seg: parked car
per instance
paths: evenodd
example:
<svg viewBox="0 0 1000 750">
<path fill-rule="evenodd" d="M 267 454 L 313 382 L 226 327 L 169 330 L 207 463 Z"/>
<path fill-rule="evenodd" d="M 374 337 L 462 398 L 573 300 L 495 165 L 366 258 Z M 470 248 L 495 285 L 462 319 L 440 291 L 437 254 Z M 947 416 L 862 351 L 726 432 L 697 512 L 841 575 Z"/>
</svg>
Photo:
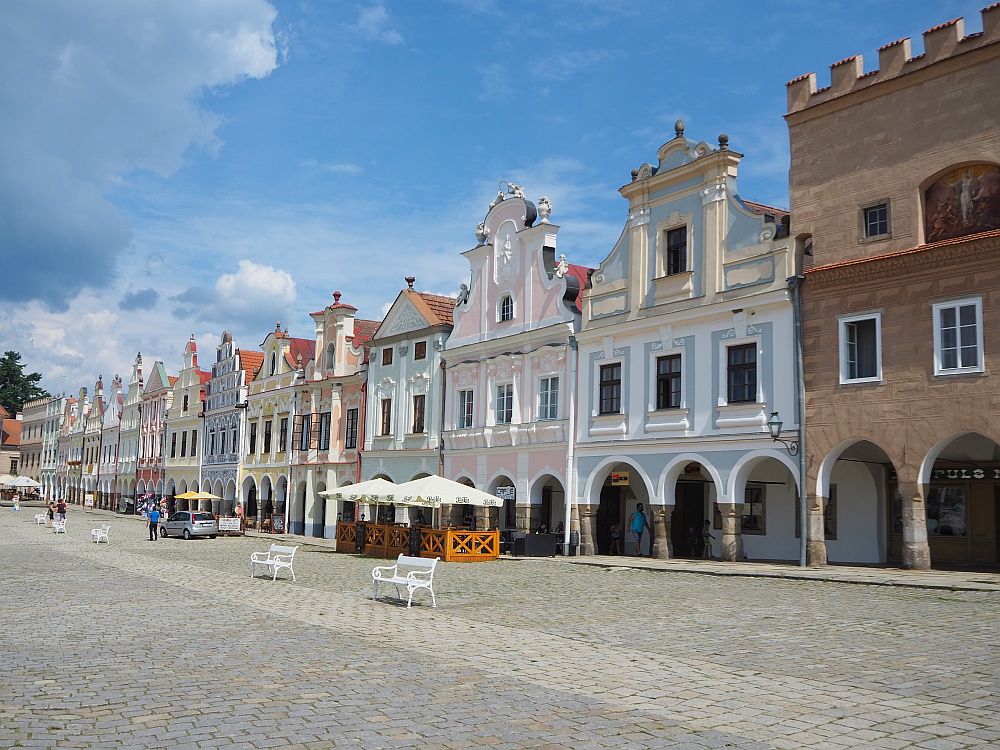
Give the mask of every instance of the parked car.
<svg viewBox="0 0 1000 750">
<path fill-rule="evenodd" d="M 218 533 L 218 526 L 217 522 L 212 514 L 204 511 L 178 511 L 161 523 L 160 530 L 160 536 L 164 537 L 173 536 L 181 536 L 185 539 L 201 536 L 216 537 Z"/>
</svg>

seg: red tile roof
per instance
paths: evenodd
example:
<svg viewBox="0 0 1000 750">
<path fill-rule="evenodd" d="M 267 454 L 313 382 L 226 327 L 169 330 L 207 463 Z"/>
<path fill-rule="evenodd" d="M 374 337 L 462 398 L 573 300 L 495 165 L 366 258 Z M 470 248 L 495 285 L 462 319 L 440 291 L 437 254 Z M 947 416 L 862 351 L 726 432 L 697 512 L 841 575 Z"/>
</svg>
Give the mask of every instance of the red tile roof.
<svg viewBox="0 0 1000 750">
<path fill-rule="evenodd" d="M 594 270 L 585 266 L 572 264 L 568 264 L 569 273 L 579 280 L 579 292 L 575 301 L 575 304 L 578 311 L 582 312 L 582 295 L 584 291 L 588 286 L 590 273 Z"/>
<path fill-rule="evenodd" d="M 263 352 L 252 350 L 245 350 L 239 349 L 237 352 L 239 357 L 241 369 L 245 371 L 245 382 L 249 383 L 263 364 Z"/>
<path fill-rule="evenodd" d="M 174 385 L 177 380 L 177 376 L 169 376 L 168 374 L 168 381 L 170 386 Z"/>
<path fill-rule="evenodd" d="M 7 417 L 0 420 L 2 427 L 0 434 L 2 434 L 2 445 L 9 447 L 16 447 L 20 445 L 22 423 L 18 420 Z"/>
<path fill-rule="evenodd" d="M 298 367 L 298 361 L 301 356 L 303 366 L 314 358 L 315 354 L 315 340 L 287 337 L 290 345 L 288 350 L 285 355 L 285 360 L 293 369 Z"/>
<path fill-rule="evenodd" d="M 212 376 L 211 372 L 203 371 L 199 370 L 199 374 L 200 382 L 203 384 L 209 381 Z"/>
<path fill-rule="evenodd" d="M 377 321 L 362 319 L 355 319 L 354 324 L 354 336 L 349 338 L 355 348 L 360 348 L 364 351 L 363 361 L 367 363 L 369 358 L 371 340 L 381 324 L 381 321 Z"/>
<path fill-rule="evenodd" d="M 744 205 L 752 212 L 759 215 L 769 214 L 775 217 L 775 221 L 780 222 L 782 218 L 789 215 L 789 210 L 741 198 Z"/>
<path fill-rule="evenodd" d="M 1000 229 L 996 229 L 974 234 L 957 237 L 921 245 L 906 249 L 883 254 L 837 262 L 814 267 L 805 271 L 809 274 L 850 266 L 886 260 L 914 254 L 952 245 L 996 237 L 1000 237 Z"/>
</svg>

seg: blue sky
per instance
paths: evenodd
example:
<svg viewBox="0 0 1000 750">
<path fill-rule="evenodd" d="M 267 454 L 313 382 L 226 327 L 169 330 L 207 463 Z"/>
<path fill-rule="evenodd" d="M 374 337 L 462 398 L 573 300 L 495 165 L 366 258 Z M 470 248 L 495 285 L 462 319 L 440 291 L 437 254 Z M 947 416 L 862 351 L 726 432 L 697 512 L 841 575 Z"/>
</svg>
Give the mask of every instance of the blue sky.
<svg viewBox="0 0 1000 750">
<path fill-rule="evenodd" d="M 739 185 L 744 197 L 787 206 L 787 132 L 783 120 L 786 80 L 813 70 L 825 86 L 830 63 L 860 52 L 872 70 L 879 46 L 903 36 L 913 36 L 913 54 L 922 51 L 921 31 L 957 16 L 966 16 L 966 33 L 980 30 L 979 3 L 947 0 L 818 3 L 524 2 L 482 0 L 371 2 L 266 2 L 262 0 L 210 0 L 187 4 L 131 1 L 80 4 L 66 0 L 6 7 L 0 36 L 0 109 L 9 115 L 0 126 L 0 226 L 11 230 L 0 241 L 0 347 L 18 349 L 52 391 L 73 390 L 127 369 L 137 349 L 175 371 L 189 333 L 209 352 L 227 327 L 245 349 L 257 346 L 277 319 L 300 337 L 313 333 L 307 313 L 325 306 L 336 288 L 368 318 L 379 318 L 411 273 L 421 289 L 450 294 L 468 273 L 460 252 L 474 245 L 474 230 L 502 178 L 522 184 L 529 197 L 550 196 L 561 247 L 572 262 L 597 265 L 620 233 L 627 207 L 616 189 L 673 134 L 674 120 L 684 118 L 688 136 L 713 142 L 722 131 L 744 156 Z"/>
</svg>

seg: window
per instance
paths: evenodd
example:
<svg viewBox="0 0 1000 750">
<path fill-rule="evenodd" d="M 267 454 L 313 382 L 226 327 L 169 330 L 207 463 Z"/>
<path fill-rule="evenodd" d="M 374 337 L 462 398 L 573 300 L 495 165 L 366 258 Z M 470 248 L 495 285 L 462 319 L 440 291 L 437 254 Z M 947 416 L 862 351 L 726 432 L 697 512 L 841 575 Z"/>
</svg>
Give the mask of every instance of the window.
<svg viewBox="0 0 1000 750">
<path fill-rule="evenodd" d="M 425 432 L 425 394 L 413 395 L 413 425 L 412 430 L 413 434 L 421 434 Z"/>
<path fill-rule="evenodd" d="M 970 299 L 933 305 L 934 360 L 935 374 L 948 374 L 983 371 L 983 335 L 981 298 Z"/>
<path fill-rule="evenodd" d="M 266 420 L 264 423 L 263 450 L 264 453 L 269 454 L 271 450 L 272 424 L 272 420 Z"/>
<path fill-rule="evenodd" d="M 357 407 L 346 410 L 345 449 L 356 449 L 357 445 L 358 417 L 359 411 Z"/>
<path fill-rule="evenodd" d="M 745 498 L 741 520 L 741 533 L 765 535 L 765 485 L 758 485 L 748 483 L 745 490 Z"/>
<path fill-rule="evenodd" d="M 617 414 L 621 412 L 621 376 L 622 366 L 620 362 L 601 366 L 600 373 L 599 414 Z"/>
<path fill-rule="evenodd" d="M 881 364 L 880 313 L 868 315 L 840 318 L 841 369 L 841 383 L 881 381 Z"/>
<path fill-rule="evenodd" d="M 656 409 L 681 408 L 681 354 L 670 355 L 658 357 L 656 361 Z"/>
<path fill-rule="evenodd" d="M 173 458 L 176 456 L 176 449 L 177 437 L 176 432 L 171 432 L 171 446 L 170 457 Z"/>
<path fill-rule="evenodd" d="M 335 343 L 330 343 L 327 347 L 326 352 L 326 356 L 325 365 L 328 370 L 333 370 L 335 367 Z"/>
<path fill-rule="evenodd" d="M 198 434 L 197 430 L 191 430 L 191 456 L 197 456 L 197 438 Z"/>
<path fill-rule="evenodd" d="M 940 486 L 932 487 L 927 495 L 926 504 L 927 527 L 928 533 L 934 536 L 965 537 L 967 533 L 966 528 L 966 489 L 964 485 L 956 486 Z"/>
<path fill-rule="evenodd" d="M 279 430 L 279 442 L 278 451 L 281 452 L 285 451 L 287 446 L 288 422 L 288 418 L 281 418 Z"/>
<path fill-rule="evenodd" d="M 506 295 L 501 299 L 499 318 L 500 322 L 513 320 L 514 315 L 514 306 L 512 298 L 510 295 Z"/>
<path fill-rule="evenodd" d="M 558 419 L 558 410 L 559 378 L 554 376 L 541 378 L 539 388 L 539 420 L 553 420 Z"/>
<path fill-rule="evenodd" d="M 414 360 L 422 360 L 426 359 L 427 344 L 426 341 L 419 341 L 414 343 Z"/>
<path fill-rule="evenodd" d="M 182 412 L 186 412 L 188 411 L 189 403 L 189 395 L 185 394 L 183 398 Z"/>
<path fill-rule="evenodd" d="M 18 468 L 18 459 L 11 458 L 9 463 L 10 469 L 10 473 L 16 475 Z"/>
<path fill-rule="evenodd" d="M 227 449 L 226 434 L 224 431 L 220 431 L 221 437 L 221 454 L 227 454 Z M 234 452 L 236 449 L 236 441 L 234 436 L 232 445 Z"/>
<path fill-rule="evenodd" d="M 273 351 L 270 358 L 269 371 L 269 375 L 274 375 L 276 371 L 277 363 L 276 355 Z"/>
<path fill-rule="evenodd" d="M 863 235 L 866 238 L 872 238 L 884 236 L 889 234 L 889 211 L 887 202 L 881 202 L 862 209 Z"/>
<path fill-rule="evenodd" d="M 392 364 L 393 356 L 393 352 L 391 347 L 387 347 L 382 349 L 381 365 L 387 366 Z"/>
<path fill-rule="evenodd" d="M 233 453 L 237 452 L 238 439 L 237 435 L 237 431 L 234 427 L 231 434 L 232 436 L 231 449 Z M 223 453 L 225 453 L 225 436 L 223 433 Z"/>
<path fill-rule="evenodd" d="M 688 271 L 686 262 L 687 256 L 687 227 L 679 227 L 674 229 L 667 230 L 665 234 L 665 245 L 666 275 L 672 275 Z"/>
<path fill-rule="evenodd" d="M 311 415 L 307 414 L 296 418 L 299 422 L 301 431 L 299 435 L 299 450 L 310 450 L 311 430 Z"/>
<path fill-rule="evenodd" d="M 391 398 L 386 398 L 381 400 L 381 424 L 380 435 L 387 436 L 392 434 L 392 402 Z"/>
<path fill-rule="evenodd" d="M 496 409 L 496 424 L 510 424 L 512 420 L 513 410 L 513 384 L 503 384 L 497 386 Z"/>
<path fill-rule="evenodd" d="M 209 436 L 209 441 L 210 455 L 215 455 L 216 441 L 216 435 L 215 431 L 210 431 Z M 224 439 L 224 432 L 223 434 L 223 441 Z"/>
<path fill-rule="evenodd" d="M 757 398 L 757 343 L 750 343 L 727 348 L 727 358 L 728 362 L 727 373 L 728 388 L 727 399 L 728 403 L 746 403 L 755 402 Z"/>
<path fill-rule="evenodd" d="M 319 427 L 319 449 L 321 450 L 328 451 L 330 446 L 330 439 L 331 417 L 330 411 L 320 414 Z"/>
<path fill-rule="evenodd" d="M 474 414 L 474 398 L 472 390 L 460 390 L 458 393 L 458 405 L 457 426 L 460 428 L 470 428 L 473 426 Z"/>
<path fill-rule="evenodd" d="M 181 454 L 180 452 L 181 457 L 186 457 L 187 441 L 187 432 L 186 430 L 181 433 Z"/>
</svg>

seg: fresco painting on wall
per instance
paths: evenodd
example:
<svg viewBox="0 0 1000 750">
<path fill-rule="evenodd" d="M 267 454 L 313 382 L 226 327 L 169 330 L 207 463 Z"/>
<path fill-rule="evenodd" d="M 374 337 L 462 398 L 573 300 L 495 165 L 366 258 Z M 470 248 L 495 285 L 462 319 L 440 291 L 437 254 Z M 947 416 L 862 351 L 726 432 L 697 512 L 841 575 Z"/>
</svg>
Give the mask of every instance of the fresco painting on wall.
<svg viewBox="0 0 1000 750">
<path fill-rule="evenodd" d="M 942 176 L 928 188 L 925 195 L 926 239 L 929 243 L 1000 228 L 1000 167 L 989 164 L 975 164 L 957 168 Z"/>
</svg>

